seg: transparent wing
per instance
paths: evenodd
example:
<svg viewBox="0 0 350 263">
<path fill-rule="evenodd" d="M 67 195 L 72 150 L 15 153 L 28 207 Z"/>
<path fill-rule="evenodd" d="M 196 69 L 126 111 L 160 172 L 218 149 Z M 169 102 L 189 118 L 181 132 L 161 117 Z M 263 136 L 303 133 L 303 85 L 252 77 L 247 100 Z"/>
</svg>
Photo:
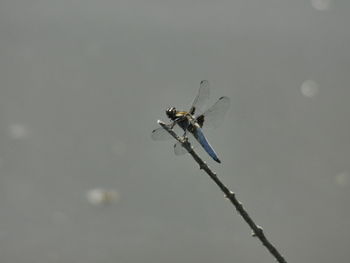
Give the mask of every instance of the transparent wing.
<svg viewBox="0 0 350 263">
<path fill-rule="evenodd" d="M 152 131 L 151 136 L 151 138 L 155 141 L 163 141 L 170 140 L 172 137 L 166 130 L 161 127 L 159 128 L 158 128 Z"/>
<path fill-rule="evenodd" d="M 230 100 L 229 98 L 224 96 L 224 97 L 219 98 L 219 100 L 210 108 L 197 118 L 198 123 L 205 128 L 215 128 L 219 126 L 223 122 L 225 115 L 227 112 L 229 108 L 230 104 Z"/>
<path fill-rule="evenodd" d="M 161 127 L 158 128 L 153 130 L 151 134 L 151 136 L 152 140 L 157 141 L 164 141 L 169 140 L 174 138 L 166 131 L 166 130 Z M 183 131 L 179 125 L 175 125 L 172 129 L 175 133 L 179 134 L 183 133 Z M 170 128 L 174 124 L 172 123 L 166 125 Z"/>
<path fill-rule="evenodd" d="M 180 142 L 178 142 L 174 144 L 174 149 L 175 155 L 182 155 L 188 153 L 186 149 L 183 147 L 182 146 Z M 197 148 L 200 144 L 199 143 L 192 134 L 188 132 L 187 135 L 186 135 L 190 143 L 193 148 Z"/>
<path fill-rule="evenodd" d="M 208 100 L 210 95 L 209 83 L 207 80 L 203 80 L 200 82 L 200 86 L 199 91 L 196 97 L 193 102 L 192 106 L 189 112 L 193 115 L 196 116 L 198 116 L 204 112 L 204 108 L 207 103 Z"/>
</svg>

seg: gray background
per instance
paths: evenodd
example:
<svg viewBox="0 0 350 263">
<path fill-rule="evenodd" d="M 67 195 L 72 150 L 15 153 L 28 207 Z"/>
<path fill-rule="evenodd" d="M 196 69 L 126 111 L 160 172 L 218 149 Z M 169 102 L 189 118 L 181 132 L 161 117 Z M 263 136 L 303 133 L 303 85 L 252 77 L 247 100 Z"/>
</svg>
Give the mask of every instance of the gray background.
<svg viewBox="0 0 350 263">
<path fill-rule="evenodd" d="M 263 226 L 268 237 L 279 249 L 289 262 L 348 262 L 350 229 L 350 161 L 350 125 L 349 121 L 350 77 L 350 2 L 346 0 L 283 1 L 279 0 L 159 1 L 153 0 L 95 1 L 1 0 L 0 8 L 0 261 L 18 263 L 89 262 L 275 262 L 258 240 L 250 236 L 250 230 L 219 190 L 188 156 L 174 156 L 171 142 L 160 143 L 151 141 L 149 132 L 157 127 L 156 119 L 165 119 L 164 109 L 171 105 L 187 109 L 197 93 L 201 79 L 208 79 L 211 84 L 212 104 L 219 96 L 228 95 L 232 102 L 224 124 L 214 131 L 207 132 L 209 140 L 223 160 L 222 165 L 217 164 L 200 150 L 200 154 L 238 196 L 257 223 Z M 117 192 L 110 205 L 95 205 L 86 197 L 89 190 L 98 188 Z"/>
</svg>

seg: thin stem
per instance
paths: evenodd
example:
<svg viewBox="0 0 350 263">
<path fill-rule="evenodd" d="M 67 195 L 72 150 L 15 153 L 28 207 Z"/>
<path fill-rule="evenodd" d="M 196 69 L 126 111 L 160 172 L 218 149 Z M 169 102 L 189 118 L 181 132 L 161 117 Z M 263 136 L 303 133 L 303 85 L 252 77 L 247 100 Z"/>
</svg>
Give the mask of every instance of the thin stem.
<svg viewBox="0 0 350 263">
<path fill-rule="evenodd" d="M 257 237 L 268 250 L 276 259 L 280 263 L 287 263 L 283 257 L 278 251 L 271 243 L 266 237 L 263 231 L 262 227 L 255 224 L 255 223 L 244 208 L 241 202 L 236 199 L 236 195 L 232 192 L 221 182 L 217 176 L 193 149 L 190 143 L 186 139 L 179 136 L 162 121 L 157 122 L 171 135 L 178 141 L 182 144 L 182 145 L 190 154 L 193 158 L 198 164 L 200 168 L 206 172 L 210 177 L 219 187 L 225 195 L 227 199 L 229 199 L 239 213 L 251 228 L 253 232 L 253 236 Z"/>
</svg>

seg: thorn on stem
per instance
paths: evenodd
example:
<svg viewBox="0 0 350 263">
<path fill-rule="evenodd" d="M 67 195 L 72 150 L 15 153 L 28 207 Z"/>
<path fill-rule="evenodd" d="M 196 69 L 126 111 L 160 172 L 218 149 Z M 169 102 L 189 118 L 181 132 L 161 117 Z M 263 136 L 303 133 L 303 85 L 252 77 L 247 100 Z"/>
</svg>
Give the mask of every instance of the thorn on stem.
<svg viewBox="0 0 350 263">
<path fill-rule="evenodd" d="M 261 226 L 257 226 L 257 230 L 255 232 L 253 231 L 251 235 L 254 237 L 259 236 L 261 236 L 263 233 L 263 228 Z"/>
<path fill-rule="evenodd" d="M 229 199 L 235 196 L 235 193 L 231 191 L 230 191 L 228 195 L 226 195 L 226 198 Z"/>
</svg>

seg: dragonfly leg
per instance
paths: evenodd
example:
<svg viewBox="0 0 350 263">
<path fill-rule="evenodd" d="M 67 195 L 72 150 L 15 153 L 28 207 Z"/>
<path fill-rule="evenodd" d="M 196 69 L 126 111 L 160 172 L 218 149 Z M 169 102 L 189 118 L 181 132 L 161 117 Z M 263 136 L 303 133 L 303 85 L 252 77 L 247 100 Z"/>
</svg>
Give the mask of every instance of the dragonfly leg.
<svg viewBox="0 0 350 263">
<path fill-rule="evenodd" d="M 187 130 L 185 130 L 182 137 L 184 140 L 188 140 L 187 135 L 186 137 L 187 133 Z"/>
</svg>

